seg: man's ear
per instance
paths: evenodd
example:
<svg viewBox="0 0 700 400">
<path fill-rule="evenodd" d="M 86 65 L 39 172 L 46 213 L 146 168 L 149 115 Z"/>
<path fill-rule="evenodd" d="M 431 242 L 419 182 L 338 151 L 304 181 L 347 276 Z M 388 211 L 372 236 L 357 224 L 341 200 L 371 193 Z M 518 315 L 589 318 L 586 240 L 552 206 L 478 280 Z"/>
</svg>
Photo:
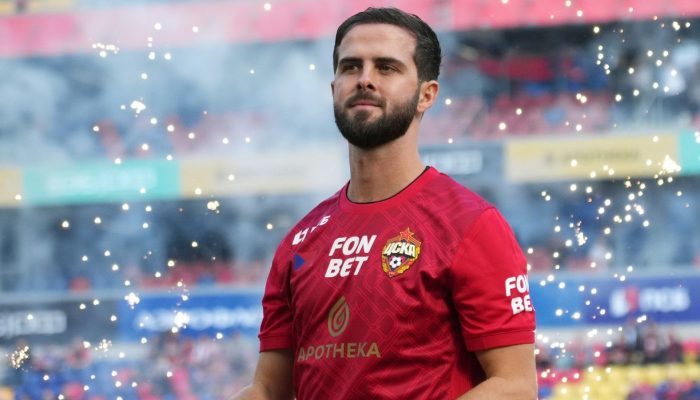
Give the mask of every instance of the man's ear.
<svg viewBox="0 0 700 400">
<path fill-rule="evenodd" d="M 330 84 L 331 88 L 331 93 L 333 96 L 334 92 L 334 86 L 335 82 L 333 79 L 333 82 L 332 80 Z"/>
<path fill-rule="evenodd" d="M 422 82 L 420 88 L 419 100 L 417 107 L 417 112 L 422 114 L 433 105 L 437 98 L 439 90 L 439 84 L 437 80 L 429 80 L 431 81 Z"/>
</svg>

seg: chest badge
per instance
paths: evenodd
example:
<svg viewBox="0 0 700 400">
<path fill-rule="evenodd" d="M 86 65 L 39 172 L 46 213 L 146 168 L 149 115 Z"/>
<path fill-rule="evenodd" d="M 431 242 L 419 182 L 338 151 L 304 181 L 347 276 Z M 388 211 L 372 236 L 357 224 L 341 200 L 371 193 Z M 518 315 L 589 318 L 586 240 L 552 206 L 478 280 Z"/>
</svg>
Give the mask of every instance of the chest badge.
<svg viewBox="0 0 700 400">
<path fill-rule="evenodd" d="M 397 236 L 389 239 L 382 250 L 382 270 L 391 278 L 400 275 L 407 271 L 418 258 L 421 250 L 421 242 L 413 234 L 408 227 Z"/>
</svg>

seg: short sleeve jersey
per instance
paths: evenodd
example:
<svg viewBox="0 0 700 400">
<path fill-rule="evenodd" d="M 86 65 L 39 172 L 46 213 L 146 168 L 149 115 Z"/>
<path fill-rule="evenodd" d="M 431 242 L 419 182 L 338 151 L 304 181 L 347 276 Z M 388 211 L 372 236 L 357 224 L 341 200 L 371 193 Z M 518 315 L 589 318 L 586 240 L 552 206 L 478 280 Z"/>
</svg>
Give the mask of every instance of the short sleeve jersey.
<svg viewBox="0 0 700 400">
<path fill-rule="evenodd" d="M 352 203 L 346 196 L 347 185 L 337 193 L 317 206 L 292 229 L 280 245 L 274 257 L 263 297 L 263 320 L 259 336 L 261 351 L 291 349 L 294 357 L 293 378 L 297 400 L 337 399 L 454 399 L 486 378 L 473 352 L 492 348 L 534 342 L 535 316 L 529 293 L 525 259 L 508 224 L 493 206 L 449 177 L 430 167 L 405 189 L 387 200 L 365 204 Z"/>
</svg>

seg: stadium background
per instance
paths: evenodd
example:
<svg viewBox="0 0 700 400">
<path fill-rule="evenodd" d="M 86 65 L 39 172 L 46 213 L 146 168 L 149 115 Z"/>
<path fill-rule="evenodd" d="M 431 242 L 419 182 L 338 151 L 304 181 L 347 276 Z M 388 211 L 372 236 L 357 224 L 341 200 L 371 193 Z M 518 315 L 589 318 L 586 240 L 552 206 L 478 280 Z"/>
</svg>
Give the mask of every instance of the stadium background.
<svg viewBox="0 0 700 400">
<path fill-rule="evenodd" d="M 441 79 L 441 103 L 428 112 L 423 126 L 421 151 L 424 159 L 479 192 L 505 212 L 529 258 L 531 291 L 538 312 L 537 357 L 541 399 L 700 399 L 700 227 L 700 2 L 685 0 L 608 1 L 522 0 L 269 1 L 0 0 L 0 399 L 223 399 L 249 382 L 256 358 L 261 292 L 273 248 L 299 217 L 348 179 L 344 145 L 333 124 L 330 93 L 332 37 L 340 20 L 371 5 L 394 5 L 419 14 L 439 31 L 445 55 Z"/>
</svg>

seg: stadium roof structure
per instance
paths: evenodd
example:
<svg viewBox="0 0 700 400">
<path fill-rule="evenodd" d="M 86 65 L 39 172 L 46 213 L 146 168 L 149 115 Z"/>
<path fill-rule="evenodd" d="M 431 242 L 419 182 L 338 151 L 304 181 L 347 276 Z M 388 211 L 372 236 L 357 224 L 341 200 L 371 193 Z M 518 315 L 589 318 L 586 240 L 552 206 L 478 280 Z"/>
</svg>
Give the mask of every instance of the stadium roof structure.
<svg viewBox="0 0 700 400">
<path fill-rule="evenodd" d="M 0 15 L 0 57 L 25 57 L 88 53 L 98 49 L 147 49 L 149 45 L 182 47 L 201 44 L 274 42 L 323 38 L 332 36 L 338 23 L 351 14 L 378 3 L 369 0 L 337 1 L 294 0 L 262 5 L 258 0 L 224 1 L 209 0 L 171 3 L 146 3 L 137 5 L 90 8 L 76 6 L 52 12 Z M 656 18 L 692 18 L 700 16 L 700 3 L 696 0 L 608 0 L 602 8 L 598 1 L 567 0 L 394 0 L 392 5 L 420 15 L 440 31 L 458 31 L 565 25 L 580 25 L 630 20 L 650 20 Z"/>
</svg>

